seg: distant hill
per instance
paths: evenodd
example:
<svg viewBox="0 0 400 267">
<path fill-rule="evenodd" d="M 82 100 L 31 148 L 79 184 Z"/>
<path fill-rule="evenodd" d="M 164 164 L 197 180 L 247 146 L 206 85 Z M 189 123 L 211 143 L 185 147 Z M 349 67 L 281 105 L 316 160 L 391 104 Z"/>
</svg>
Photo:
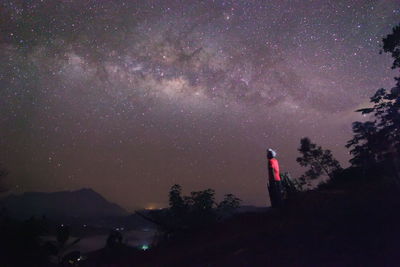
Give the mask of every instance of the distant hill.
<svg viewBox="0 0 400 267">
<path fill-rule="evenodd" d="M 84 188 L 76 191 L 65 191 L 48 193 L 40 192 L 27 192 L 21 195 L 10 195 L 0 200 L 0 207 L 6 208 L 11 216 L 23 219 L 33 216 L 40 216 L 44 215 L 50 218 L 66 218 L 70 217 L 83 218 L 95 218 L 115 216 L 124 216 L 128 214 L 124 209 L 117 205 L 108 201 L 98 193 L 91 189 Z"/>
</svg>

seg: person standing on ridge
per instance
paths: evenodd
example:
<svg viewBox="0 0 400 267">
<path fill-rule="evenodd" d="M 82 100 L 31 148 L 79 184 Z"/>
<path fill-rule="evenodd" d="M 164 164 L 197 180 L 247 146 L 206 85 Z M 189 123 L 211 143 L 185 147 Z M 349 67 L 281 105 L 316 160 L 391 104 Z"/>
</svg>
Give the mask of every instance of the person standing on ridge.
<svg viewBox="0 0 400 267">
<path fill-rule="evenodd" d="M 277 159 L 276 158 L 277 153 L 273 150 L 269 148 L 267 151 L 268 167 L 269 181 L 268 185 L 268 189 L 270 197 L 272 207 L 280 207 L 282 204 L 282 196 L 281 179 L 279 171 L 279 163 Z"/>
</svg>

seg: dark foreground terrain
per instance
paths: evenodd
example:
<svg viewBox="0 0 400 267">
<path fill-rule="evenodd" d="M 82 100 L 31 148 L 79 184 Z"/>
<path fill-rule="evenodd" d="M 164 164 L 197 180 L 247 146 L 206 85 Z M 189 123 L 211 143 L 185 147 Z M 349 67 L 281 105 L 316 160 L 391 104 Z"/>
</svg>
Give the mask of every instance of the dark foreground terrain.
<svg viewBox="0 0 400 267">
<path fill-rule="evenodd" d="M 350 181 L 343 185 L 301 193 L 289 199 L 282 210 L 272 210 L 261 213 L 251 213 L 239 214 L 228 220 L 203 230 L 186 234 L 146 251 L 140 251 L 122 246 L 118 248 L 100 250 L 90 254 L 82 266 L 398 266 L 400 259 L 400 194 L 395 184 L 389 181 L 373 180 L 365 182 Z"/>
</svg>

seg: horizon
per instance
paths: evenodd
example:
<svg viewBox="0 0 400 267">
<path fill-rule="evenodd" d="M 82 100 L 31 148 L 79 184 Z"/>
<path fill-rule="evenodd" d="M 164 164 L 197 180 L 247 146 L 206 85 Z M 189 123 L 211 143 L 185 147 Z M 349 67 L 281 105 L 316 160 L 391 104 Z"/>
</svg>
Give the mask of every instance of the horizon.
<svg viewBox="0 0 400 267">
<path fill-rule="evenodd" d="M 14 196 L 16 197 L 31 193 L 36 194 L 42 194 L 63 193 L 75 193 L 81 191 L 92 191 L 97 194 L 101 196 L 104 200 L 111 204 L 117 205 L 120 208 L 124 211 L 128 213 L 128 216 L 134 214 L 135 211 L 148 210 L 150 210 L 165 209 L 170 207 L 167 205 L 162 206 L 163 203 L 150 203 L 144 207 L 139 207 L 129 210 L 110 200 L 105 197 L 91 188 L 81 188 L 79 189 L 70 190 L 56 191 L 47 192 L 35 191 L 28 191 L 16 193 L 15 192 L 13 193 L 9 192 L 0 197 L 0 203 L 2 199 L 6 199 L 7 197 Z M 266 206 L 246 205 L 241 205 L 238 207 L 246 207 L 263 208 L 267 208 L 271 206 Z"/>
<path fill-rule="evenodd" d="M 27 193 L 33 193 L 37 194 L 46 193 L 72 193 L 80 191 L 89 190 L 94 192 L 102 197 L 108 202 L 112 204 L 116 204 L 117 206 L 121 208 L 128 213 L 133 213 L 136 211 L 145 210 L 149 210 L 164 209 L 169 207 L 164 203 L 159 203 L 149 202 L 146 206 L 127 209 L 119 204 L 112 201 L 112 200 L 108 199 L 100 193 L 91 188 L 85 187 L 81 187 L 83 188 L 73 189 L 69 189 L 58 191 L 35 191 L 13 192 L 7 192 L 0 195 L 0 200 L 4 198 L 6 198 L 10 196 L 21 196 Z M 267 206 L 245 205 L 240 205 L 240 207 L 254 207 L 258 208 L 269 207 L 271 206 Z"/>
</svg>

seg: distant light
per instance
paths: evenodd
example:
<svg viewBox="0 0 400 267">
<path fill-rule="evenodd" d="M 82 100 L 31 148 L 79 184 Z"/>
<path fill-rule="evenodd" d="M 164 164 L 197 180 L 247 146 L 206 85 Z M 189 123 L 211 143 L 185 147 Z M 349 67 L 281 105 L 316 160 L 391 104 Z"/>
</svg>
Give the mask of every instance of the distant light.
<svg viewBox="0 0 400 267">
<path fill-rule="evenodd" d="M 149 249 L 149 246 L 145 244 L 141 246 L 141 249 L 145 251 Z"/>
</svg>

